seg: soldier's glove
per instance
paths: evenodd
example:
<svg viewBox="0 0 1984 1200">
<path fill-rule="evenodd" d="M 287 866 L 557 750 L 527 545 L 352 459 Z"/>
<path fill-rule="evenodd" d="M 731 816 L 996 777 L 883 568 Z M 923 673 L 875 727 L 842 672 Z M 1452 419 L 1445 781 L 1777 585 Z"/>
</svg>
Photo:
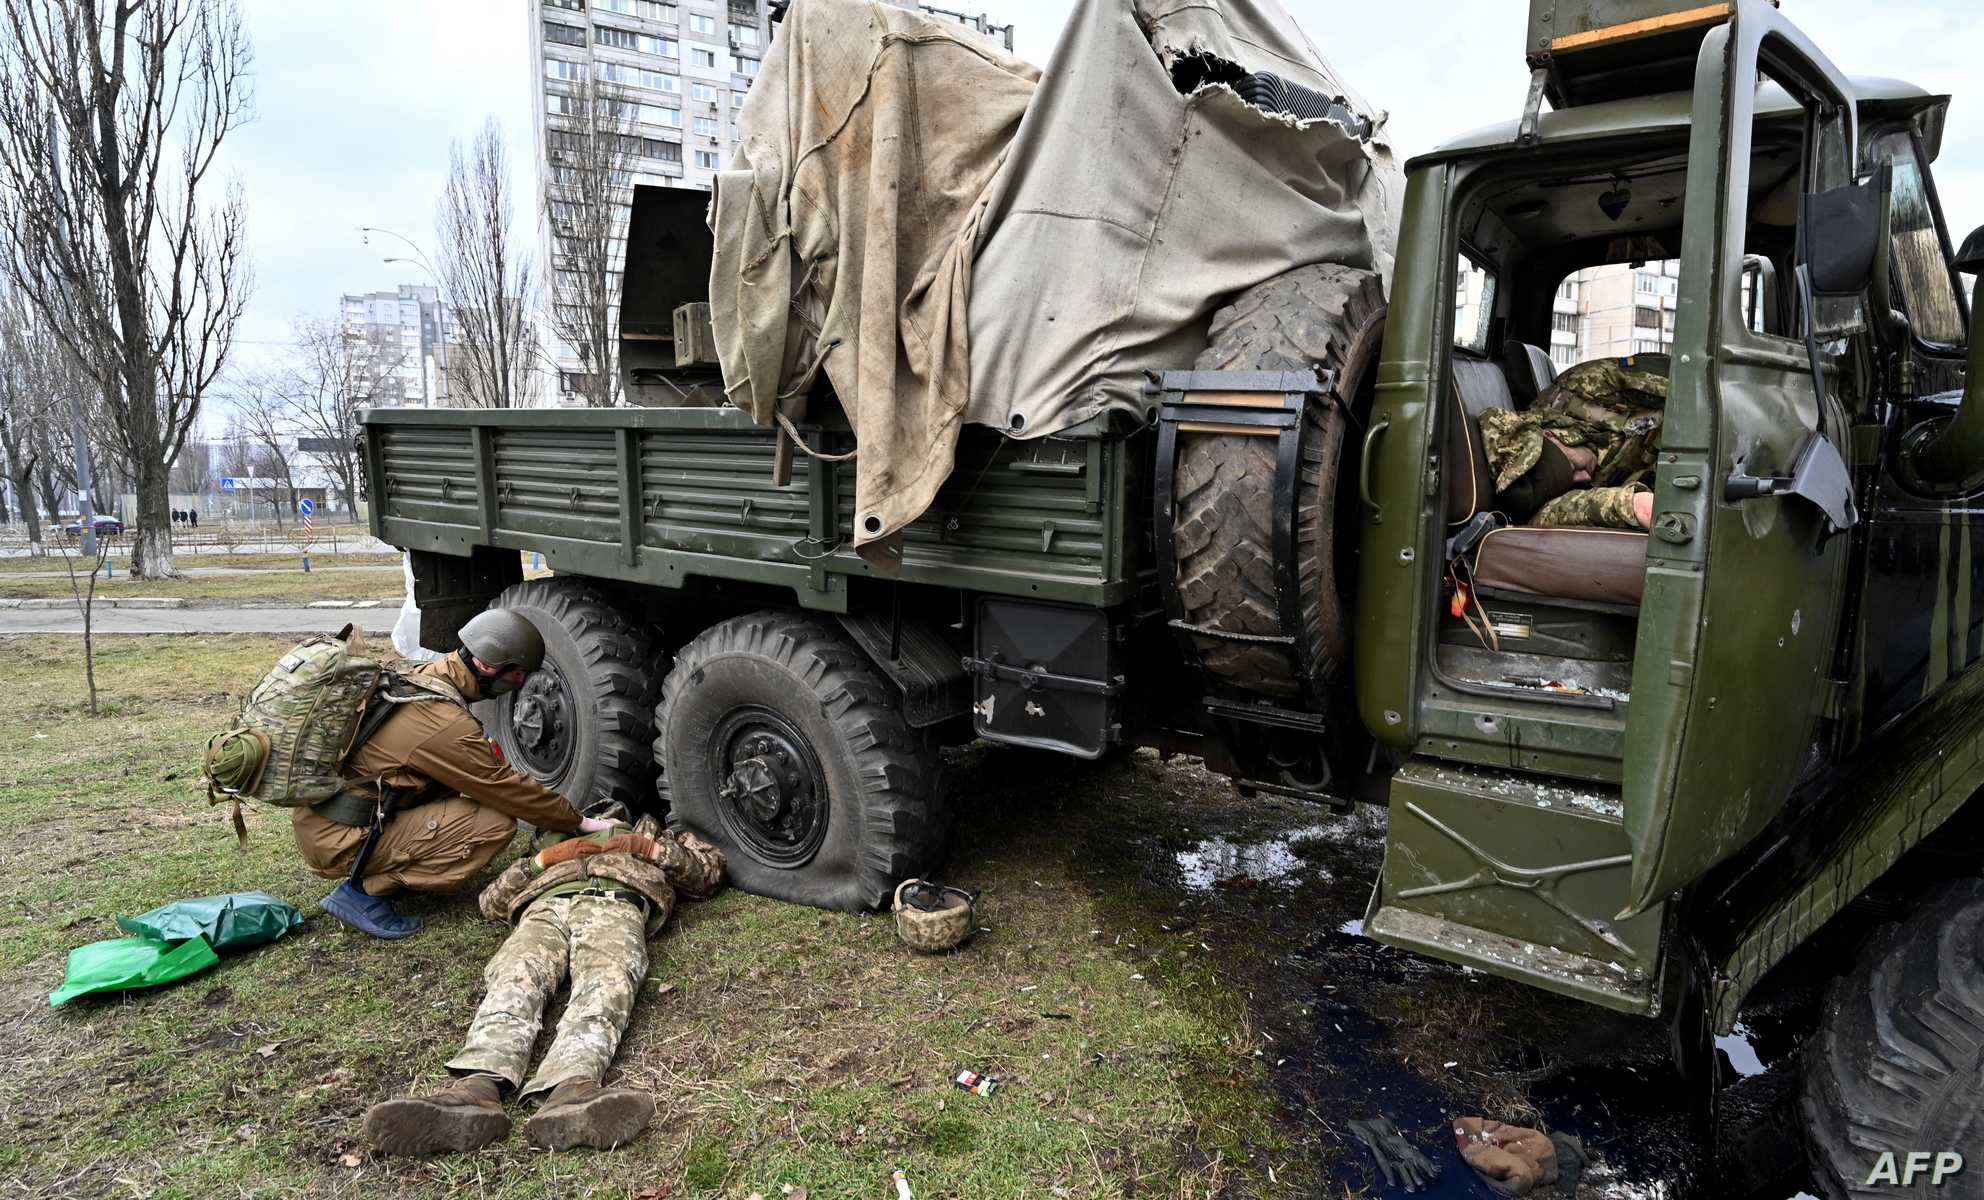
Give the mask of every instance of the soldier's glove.
<svg viewBox="0 0 1984 1200">
<path fill-rule="evenodd" d="M 1440 1176 L 1441 1168 L 1406 1140 L 1389 1119 L 1381 1116 L 1368 1119 L 1349 1121 L 1348 1126 L 1352 1133 L 1370 1149 L 1388 1186 L 1403 1186 L 1408 1192 L 1417 1192 Z"/>
</svg>

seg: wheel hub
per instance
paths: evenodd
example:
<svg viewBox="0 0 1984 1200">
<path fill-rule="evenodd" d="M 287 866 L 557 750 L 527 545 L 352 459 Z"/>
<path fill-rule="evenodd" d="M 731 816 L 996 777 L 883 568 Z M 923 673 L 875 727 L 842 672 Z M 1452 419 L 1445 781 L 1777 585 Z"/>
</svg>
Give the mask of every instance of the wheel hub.
<svg viewBox="0 0 1984 1200">
<path fill-rule="evenodd" d="M 811 859 L 824 839 L 829 808 L 823 770 L 803 734 L 780 714 L 749 706 L 726 715 L 711 740 L 712 777 L 717 780 L 719 814 L 728 832 L 757 858 L 778 866 L 798 866 Z"/>
<path fill-rule="evenodd" d="M 566 683 L 548 661 L 544 667 L 532 674 L 514 695 L 511 707 L 510 724 L 518 757 L 531 773 L 541 779 L 557 778 L 568 764 L 572 749 L 573 704 Z"/>
</svg>

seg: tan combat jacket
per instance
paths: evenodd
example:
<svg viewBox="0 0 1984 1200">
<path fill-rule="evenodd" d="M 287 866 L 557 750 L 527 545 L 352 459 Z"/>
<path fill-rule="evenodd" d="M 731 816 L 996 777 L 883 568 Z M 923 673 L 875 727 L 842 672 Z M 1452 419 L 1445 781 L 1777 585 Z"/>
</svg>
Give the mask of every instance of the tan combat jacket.
<svg viewBox="0 0 1984 1200">
<path fill-rule="evenodd" d="M 436 801 L 455 793 L 519 820 L 562 833 L 577 832 L 581 815 L 565 798 L 505 763 L 475 717 L 465 708 L 446 701 L 404 704 L 344 763 L 345 777 L 366 785 L 379 778 L 405 795 Z M 295 835 L 316 861 L 332 861 L 362 841 L 367 829 L 331 820 L 308 808 L 292 808 Z M 457 655 L 451 654 L 401 673 L 435 677 L 471 701 L 481 696 L 474 675 Z"/>
</svg>

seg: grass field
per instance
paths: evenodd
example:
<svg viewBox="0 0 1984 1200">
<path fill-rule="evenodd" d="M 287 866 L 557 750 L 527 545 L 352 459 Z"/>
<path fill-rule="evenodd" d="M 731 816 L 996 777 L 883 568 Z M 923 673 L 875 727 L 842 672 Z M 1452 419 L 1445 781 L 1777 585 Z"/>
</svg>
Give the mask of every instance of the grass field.
<svg viewBox="0 0 1984 1200">
<path fill-rule="evenodd" d="M 616 1064 L 619 1078 L 657 1093 L 660 1117 L 646 1136 L 615 1153 L 536 1154 L 518 1137 L 485 1153 L 426 1161 L 372 1160 L 357 1141 L 364 1108 L 387 1095 L 437 1083 L 478 998 L 480 969 L 505 932 L 478 919 L 468 896 L 413 901 L 428 928 L 407 943 L 376 943 L 320 915 L 314 903 L 329 887 L 300 868 L 281 812 L 251 812 L 245 852 L 197 783 L 199 748 L 288 641 L 190 636 L 117 638 L 99 651 L 106 715 L 85 717 L 75 638 L 0 637 L 8 684 L 0 702 L 0 1000 L 11 1021 L 0 1094 L 0 1181 L 20 1195 L 210 1196 L 219 1195 L 744 1196 L 792 1182 L 819 1196 L 887 1196 L 887 1172 L 902 1167 L 921 1196 L 975 1197 L 1272 1194 L 1304 1177 L 1276 1117 L 1261 1038 L 1227 961 L 1193 935 L 1152 947 L 1169 901 L 1145 888 L 1123 830 L 1166 824 L 1177 787 L 1151 759 L 1118 771 L 1107 805 L 1077 806 L 1090 786 L 1036 787 L 1038 760 L 972 748 L 953 766 L 972 780 L 952 878 L 983 893 L 983 934 L 956 956 L 917 958 L 895 941 L 887 917 L 829 914 L 730 892 L 683 908 L 653 945 L 651 980 Z M 71 947 L 117 934 L 112 920 L 176 898 L 254 888 L 269 890 L 311 915 L 303 930 L 170 988 L 47 1007 Z M 964 1066 L 1003 1075 L 1002 1090 L 981 1100 L 948 1083 Z"/>
</svg>

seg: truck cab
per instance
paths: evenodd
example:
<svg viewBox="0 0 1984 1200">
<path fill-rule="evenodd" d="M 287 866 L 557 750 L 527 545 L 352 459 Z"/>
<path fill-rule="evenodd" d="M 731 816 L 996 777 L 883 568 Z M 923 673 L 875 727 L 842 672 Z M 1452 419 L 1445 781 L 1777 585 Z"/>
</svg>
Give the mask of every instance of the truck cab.
<svg viewBox="0 0 1984 1200">
<path fill-rule="evenodd" d="M 1970 797 L 1984 771 L 1911 771 L 1923 752 L 1968 764 L 1984 744 L 1984 723 L 1969 713 L 1984 613 L 1975 613 L 1977 445 L 1957 445 L 1969 315 L 1931 173 L 1949 99 L 1890 79 L 1850 79 L 1772 6 L 1535 2 L 1530 23 L 1531 111 L 1460 138 L 1410 163 L 1396 278 L 1365 446 L 1356 689 L 1362 723 L 1402 761 L 1389 782 L 1390 848 L 1368 927 L 1377 938 L 1631 1012 L 1672 1016 L 1676 1002 L 1699 1002 L 1721 1030 L 1763 972 Z M 1609 274 L 1618 293 L 1616 361 L 1667 381 L 1647 528 L 1526 526 L 1501 517 L 1481 435 L 1484 411 L 1527 409 L 1573 363 L 1553 328 L 1601 323 L 1573 294 Z"/>
</svg>

